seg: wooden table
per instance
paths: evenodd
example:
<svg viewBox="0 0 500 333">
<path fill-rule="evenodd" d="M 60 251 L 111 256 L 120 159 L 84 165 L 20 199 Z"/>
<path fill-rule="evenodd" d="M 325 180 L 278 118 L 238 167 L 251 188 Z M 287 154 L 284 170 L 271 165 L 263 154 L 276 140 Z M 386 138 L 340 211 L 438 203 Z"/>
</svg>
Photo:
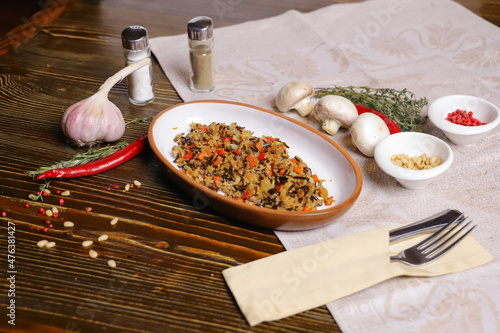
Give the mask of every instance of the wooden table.
<svg viewBox="0 0 500 333">
<path fill-rule="evenodd" d="M 2 309 L 15 299 L 15 326 L 8 324 L 10 318 L 3 315 L 0 324 L 1 331 L 17 332 L 340 332 L 325 306 L 280 321 L 249 327 L 239 310 L 221 275 L 222 270 L 283 251 L 282 246 L 272 231 L 251 226 L 225 217 L 209 209 L 200 209 L 166 178 L 159 163 L 149 150 L 123 165 L 99 175 L 63 181 L 50 181 L 50 193 L 42 202 L 28 199 L 43 183 L 27 176 L 26 172 L 63 160 L 85 150 L 68 145 L 61 130 L 61 116 L 68 106 L 93 94 L 106 78 L 124 66 L 120 37 L 121 30 L 132 23 L 147 26 L 151 37 L 185 33 L 186 23 L 190 18 L 203 14 L 213 17 L 216 27 L 277 15 L 291 8 L 306 12 L 340 1 L 315 0 L 311 1 L 294 0 L 278 1 L 249 0 L 183 1 L 56 0 L 29 19 L 20 20 L 20 26 L 0 42 L 0 211 L 6 213 L 1 225 L 0 252 L 2 256 Z M 128 102 L 125 82 L 113 87 L 110 98 L 122 110 L 126 121 L 153 115 L 181 101 L 155 60 L 154 67 L 156 102 L 146 107 L 135 107 Z M 500 1 L 459 0 L 465 6 L 500 27 Z M 109 240 L 92 245 L 100 255 L 93 260 L 81 243 L 103 234 L 109 235 Z M 147 122 L 128 127 L 122 141 L 131 142 L 147 131 Z M 50 209 L 55 206 L 60 210 L 57 217 L 38 214 L 38 208 Z M 42 239 L 56 241 L 56 246 L 50 249 L 37 247 L 37 242 Z M 123 190 L 135 180 L 141 181 L 142 186 Z M 74 221 L 75 228 L 63 228 L 63 221 Z M 116 269 L 107 265 L 108 258 L 117 261 Z M 15 221 L 15 232 L 8 229 L 9 221 Z M 70 191 L 70 195 L 63 197 L 56 190 Z M 114 227 L 109 222 L 115 217 L 120 220 Z"/>
</svg>

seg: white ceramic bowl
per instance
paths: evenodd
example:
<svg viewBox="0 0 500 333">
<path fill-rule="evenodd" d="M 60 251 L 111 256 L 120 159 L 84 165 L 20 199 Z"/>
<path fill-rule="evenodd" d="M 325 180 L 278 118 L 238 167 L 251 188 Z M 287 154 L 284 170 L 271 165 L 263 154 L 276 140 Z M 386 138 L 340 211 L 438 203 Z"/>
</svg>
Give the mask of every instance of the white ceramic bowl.
<svg viewBox="0 0 500 333">
<path fill-rule="evenodd" d="M 393 134 L 387 137 L 378 143 L 375 149 L 374 157 L 377 164 L 385 173 L 393 177 L 404 187 L 410 189 L 423 189 L 431 183 L 440 175 L 448 169 L 452 163 L 453 159 L 453 153 L 450 147 L 442 140 L 434 136 L 428 134 L 415 132 L 405 132 Z M 442 159 L 444 163 L 431 169 L 419 170 L 412 170 L 400 167 L 391 162 L 391 155 L 403 153 L 411 157 L 419 156 L 425 153 L 429 156 L 434 156 Z"/>
<path fill-rule="evenodd" d="M 437 99 L 429 105 L 428 115 L 431 122 L 437 127 L 442 130 L 448 139 L 456 145 L 469 145 L 479 141 L 488 135 L 500 122 L 500 111 L 498 107 L 491 103 L 483 99 L 472 96 L 462 95 L 449 95 Z M 446 120 L 448 114 L 458 109 L 472 111 L 475 118 L 486 124 L 479 126 L 468 126 L 458 125 Z"/>
</svg>

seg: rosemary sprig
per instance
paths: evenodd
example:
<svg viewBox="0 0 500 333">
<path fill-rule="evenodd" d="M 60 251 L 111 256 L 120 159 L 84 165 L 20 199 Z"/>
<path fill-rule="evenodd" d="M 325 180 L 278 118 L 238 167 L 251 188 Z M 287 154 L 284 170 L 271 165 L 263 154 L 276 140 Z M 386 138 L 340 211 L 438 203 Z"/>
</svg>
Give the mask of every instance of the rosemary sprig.
<svg viewBox="0 0 500 333">
<path fill-rule="evenodd" d="M 55 169 L 71 167 L 88 163 L 103 158 L 112 154 L 116 152 L 129 144 L 126 142 L 121 142 L 113 146 L 109 145 L 104 147 L 94 148 L 90 148 L 87 152 L 83 153 L 79 153 L 75 155 L 70 159 L 65 161 L 61 161 L 54 164 L 50 166 L 41 167 L 35 171 L 30 171 L 26 174 L 35 177 L 48 170 Z"/>
<path fill-rule="evenodd" d="M 316 90 L 316 97 L 320 98 L 326 95 L 339 95 L 345 97 L 354 103 L 377 111 L 383 114 L 395 122 L 403 132 L 415 132 L 420 130 L 427 123 L 427 117 L 422 117 L 420 113 L 422 108 L 428 104 L 427 98 L 416 99 L 415 95 L 406 89 L 398 90 L 387 88 L 382 88 L 358 87 L 353 86 L 343 87 L 336 86 L 332 88 L 320 88 Z"/>
</svg>

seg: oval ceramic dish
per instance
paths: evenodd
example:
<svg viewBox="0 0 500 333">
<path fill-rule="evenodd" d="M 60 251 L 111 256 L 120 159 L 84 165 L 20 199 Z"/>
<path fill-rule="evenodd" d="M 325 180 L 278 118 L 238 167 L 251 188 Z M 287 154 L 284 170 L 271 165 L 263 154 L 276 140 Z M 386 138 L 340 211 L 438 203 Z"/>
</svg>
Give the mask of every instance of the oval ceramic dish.
<svg viewBox="0 0 500 333">
<path fill-rule="evenodd" d="M 199 101 L 175 105 L 159 113 L 152 122 L 149 129 L 148 136 L 152 150 L 166 167 L 167 174 L 178 186 L 192 197 L 194 205 L 208 205 L 221 213 L 255 225 L 281 230 L 307 230 L 329 224 L 349 210 L 358 198 L 362 187 L 362 176 L 359 167 L 343 148 L 325 135 L 298 121 L 265 109 L 240 103 L 220 101 Z M 320 206 L 318 210 L 304 212 L 284 211 L 254 206 L 239 202 L 222 194 L 216 192 L 196 182 L 181 172 L 175 164 L 172 149 L 175 143 L 174 139 L 177 134 L 190 132 L 190 126 L 192 122 L 207 124 L 214 122 L 229 124 L 233 122 L 254 132 L 254 136 L 271 136 L 281 139 L 289 145 L 289 156 L 300 156 L 319 178 L 325 180 L 323 184 L 336 201 L 332 206 Z"/>
</svg>

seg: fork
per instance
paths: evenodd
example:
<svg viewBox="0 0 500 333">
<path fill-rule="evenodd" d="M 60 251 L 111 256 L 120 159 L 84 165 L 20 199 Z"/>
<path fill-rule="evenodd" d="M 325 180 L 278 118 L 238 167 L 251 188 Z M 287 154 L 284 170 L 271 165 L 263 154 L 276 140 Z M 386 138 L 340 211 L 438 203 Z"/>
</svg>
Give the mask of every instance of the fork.
<svg viewBox="0 0 500 333">
<path fill-rule="evenodd" d="M 432 262 L 439 258 L 448 252 L 469 234 L 477 225 L 469 226 L 472 222 L 472 220 L 465 223 L 469 218 L 461 215 L 444 226 L 424 240 L 414 246 L 402 251 L 397 255 L 390 257 L 391 261 L 398 261 L 413 266 L 421 266 Z"/>
</svg>

